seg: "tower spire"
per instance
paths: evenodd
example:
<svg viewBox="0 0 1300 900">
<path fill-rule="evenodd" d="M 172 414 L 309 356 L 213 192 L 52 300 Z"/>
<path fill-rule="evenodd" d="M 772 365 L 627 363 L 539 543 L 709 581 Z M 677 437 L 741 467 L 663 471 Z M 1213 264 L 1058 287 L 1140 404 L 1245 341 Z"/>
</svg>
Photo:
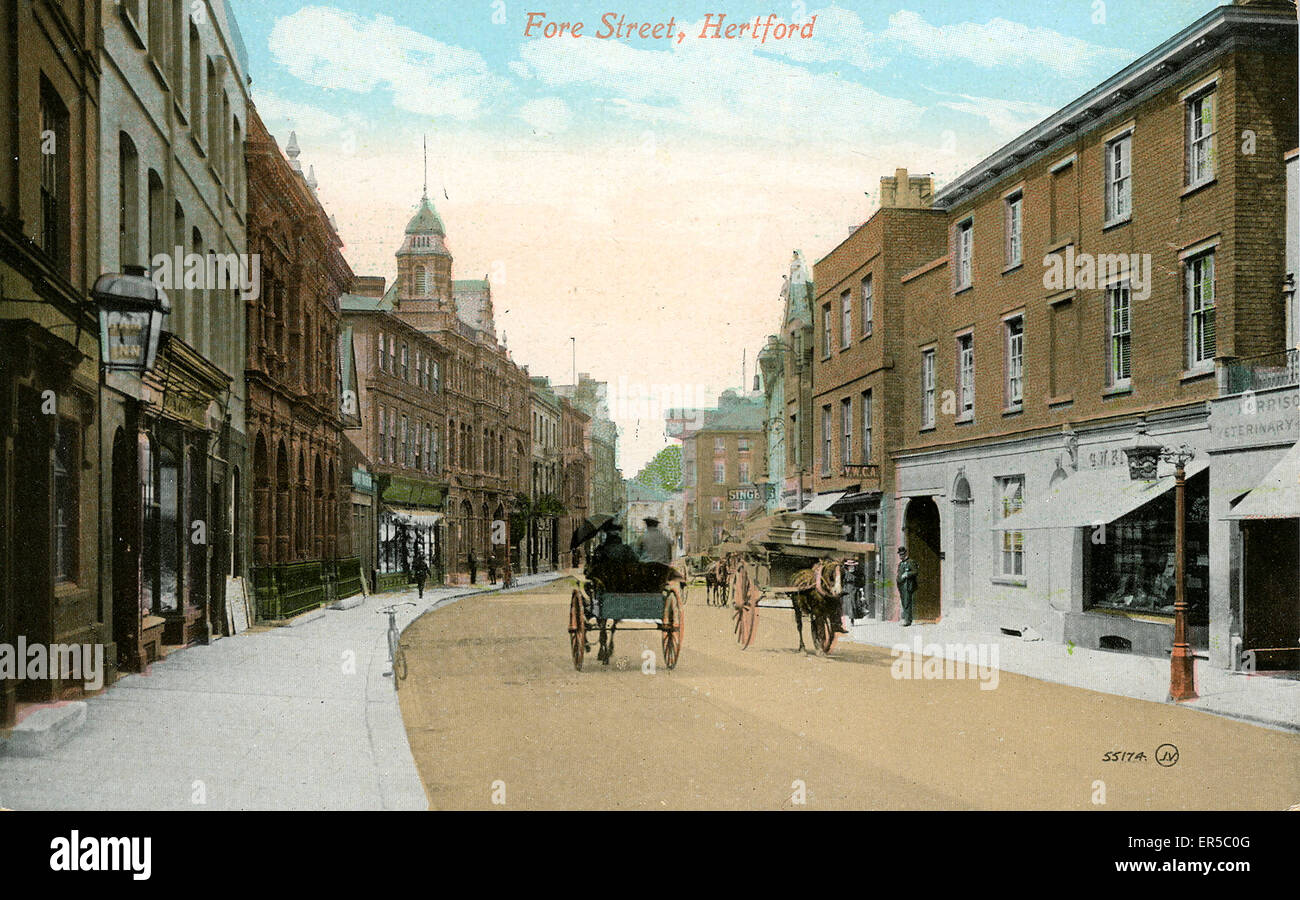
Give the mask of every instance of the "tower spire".
<svg viewBox="0 0 1300 900">
<path fill-rule="evenodd" d="M 427 134 L 424 137 L 424 176 L 423 197 L 426 201 L 428 199 L 427 188 Z"/>
</svg>

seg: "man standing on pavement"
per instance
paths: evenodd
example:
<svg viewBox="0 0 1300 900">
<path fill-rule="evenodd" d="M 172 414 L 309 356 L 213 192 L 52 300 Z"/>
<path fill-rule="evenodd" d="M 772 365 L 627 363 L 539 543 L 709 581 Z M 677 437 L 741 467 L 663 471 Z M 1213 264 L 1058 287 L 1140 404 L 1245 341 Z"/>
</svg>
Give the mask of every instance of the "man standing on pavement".
<svg viewBox="0 0 1300 900">
<path fill-rule="evenodd" d="M 417 586 L 418 593 L 418 597 L 422 598 L 424 586 L 429 574 L 429 568 L 423 554 L 417 550 L 412 566 L 412 574 Z"/>
<path fill-rule="evenodd" d="M 644 562 L 653 562 L 668 565 L 672 559 L 672 544 L 667 535 L 658 528 L 659 522 L 657 518 L 648 517 L 644 520 L 647 528 L 641 540 L 640 551 L 640 559 Z"/>
<path fill-rule="evenodd" d="M 899 561 L 896 580 L 899 592 L 901 604 L 901 625 L 908 626 L 912 625 L 913 611 L 913 602 L 917 579 L 917 569 L 915 563 L 910 559 L 907 547 L 898 547 Z"/>
<path fill-rule="evenodd" d="M 477 559 L 472 549 L 469 550 L 467 561 L 471 584 L 476 584 L 477 574 Z"/>
</svg>

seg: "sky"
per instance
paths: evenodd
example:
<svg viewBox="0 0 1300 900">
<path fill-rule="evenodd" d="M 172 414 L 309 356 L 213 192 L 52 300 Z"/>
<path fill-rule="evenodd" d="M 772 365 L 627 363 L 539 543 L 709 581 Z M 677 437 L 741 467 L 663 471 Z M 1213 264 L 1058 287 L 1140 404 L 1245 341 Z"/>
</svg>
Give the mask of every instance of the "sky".
<svg viewBox="0 0 1300 900">
<path fill-rule="evenodd" d="M 1219 4 L 1182 0 L 1068 0 L 819 4 L 816 0 L 565 2 L 502 0 L 301 3 L 288 0 L 229 0 L 248 50 L 253 102 L 282 148 L 296 129 L 304 168 L 314 166 L 321 203 L 336 218 L 346 257 L 356 274 L 395 276 L 394 254 L 421 196 L 424 174 L 422 142 L 428 138 L 428 190 L 446 226 L 456 279 L 491 277 L 498 330 L 517 362 L 557 383 L 570 383 L 574 369 L 610 383 L 612 416 L 620 428 L 619 465 L 630 478 L 665 444 L 662 407 L 708 405 L 724 388 L 752 387 L 755 353 L 780 324 L 780 287 L 795 248 L 815 264 L 876 208 L 879 179 L 899 168 L 934 176 L 937 188 Z M 775 40 L 700 38 L 704 21 L 737 24 L 772 15 L 812 36 Z M 607 12 L 628 22 L 672 23 L 684 38 L 598 38 Z M 534 24 L 584 23 L 581 36 L 524 33 L 532 11 Z"/>
</svg>

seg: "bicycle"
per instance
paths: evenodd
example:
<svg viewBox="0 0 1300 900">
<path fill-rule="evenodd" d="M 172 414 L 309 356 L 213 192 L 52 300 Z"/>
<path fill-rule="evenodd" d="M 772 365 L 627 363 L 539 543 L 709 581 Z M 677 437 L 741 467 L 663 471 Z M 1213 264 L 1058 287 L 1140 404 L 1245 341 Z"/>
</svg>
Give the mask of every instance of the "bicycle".
<svg viewBox="0 0 1300 900">
<path fill-rule="evenodd" d="M 400 638 L 400 633 L 397 627 L 396 616 L 398 608 L 402 606 L 417 606 L 415 602 L 405 601 L 376 609 L 376 614 L 387 614 L 389 618 L 387 633 L 387 639 L 391 671 L 385 675 L 393 678 L 394 690 L 398 690 L 400 681 L 405 679 L 407 674 L 407 665 L 404 650 L 401 645 Z"/>
</svg>

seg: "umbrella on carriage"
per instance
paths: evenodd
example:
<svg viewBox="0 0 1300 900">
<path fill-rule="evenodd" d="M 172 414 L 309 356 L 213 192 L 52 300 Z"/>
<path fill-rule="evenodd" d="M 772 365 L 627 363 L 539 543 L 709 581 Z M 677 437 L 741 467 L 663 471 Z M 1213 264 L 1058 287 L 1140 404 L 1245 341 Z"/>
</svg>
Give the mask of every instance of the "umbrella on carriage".
<svg viewBox="0 0 1300 900">
<path fill-rule="evenodd" d="M 613 516 L 598 514 L 587 518 L 575 528 L 571 540 L 570 549 L 572 550 L 592 539 L 606 525 L 613 520 Z"/>
</svg>

